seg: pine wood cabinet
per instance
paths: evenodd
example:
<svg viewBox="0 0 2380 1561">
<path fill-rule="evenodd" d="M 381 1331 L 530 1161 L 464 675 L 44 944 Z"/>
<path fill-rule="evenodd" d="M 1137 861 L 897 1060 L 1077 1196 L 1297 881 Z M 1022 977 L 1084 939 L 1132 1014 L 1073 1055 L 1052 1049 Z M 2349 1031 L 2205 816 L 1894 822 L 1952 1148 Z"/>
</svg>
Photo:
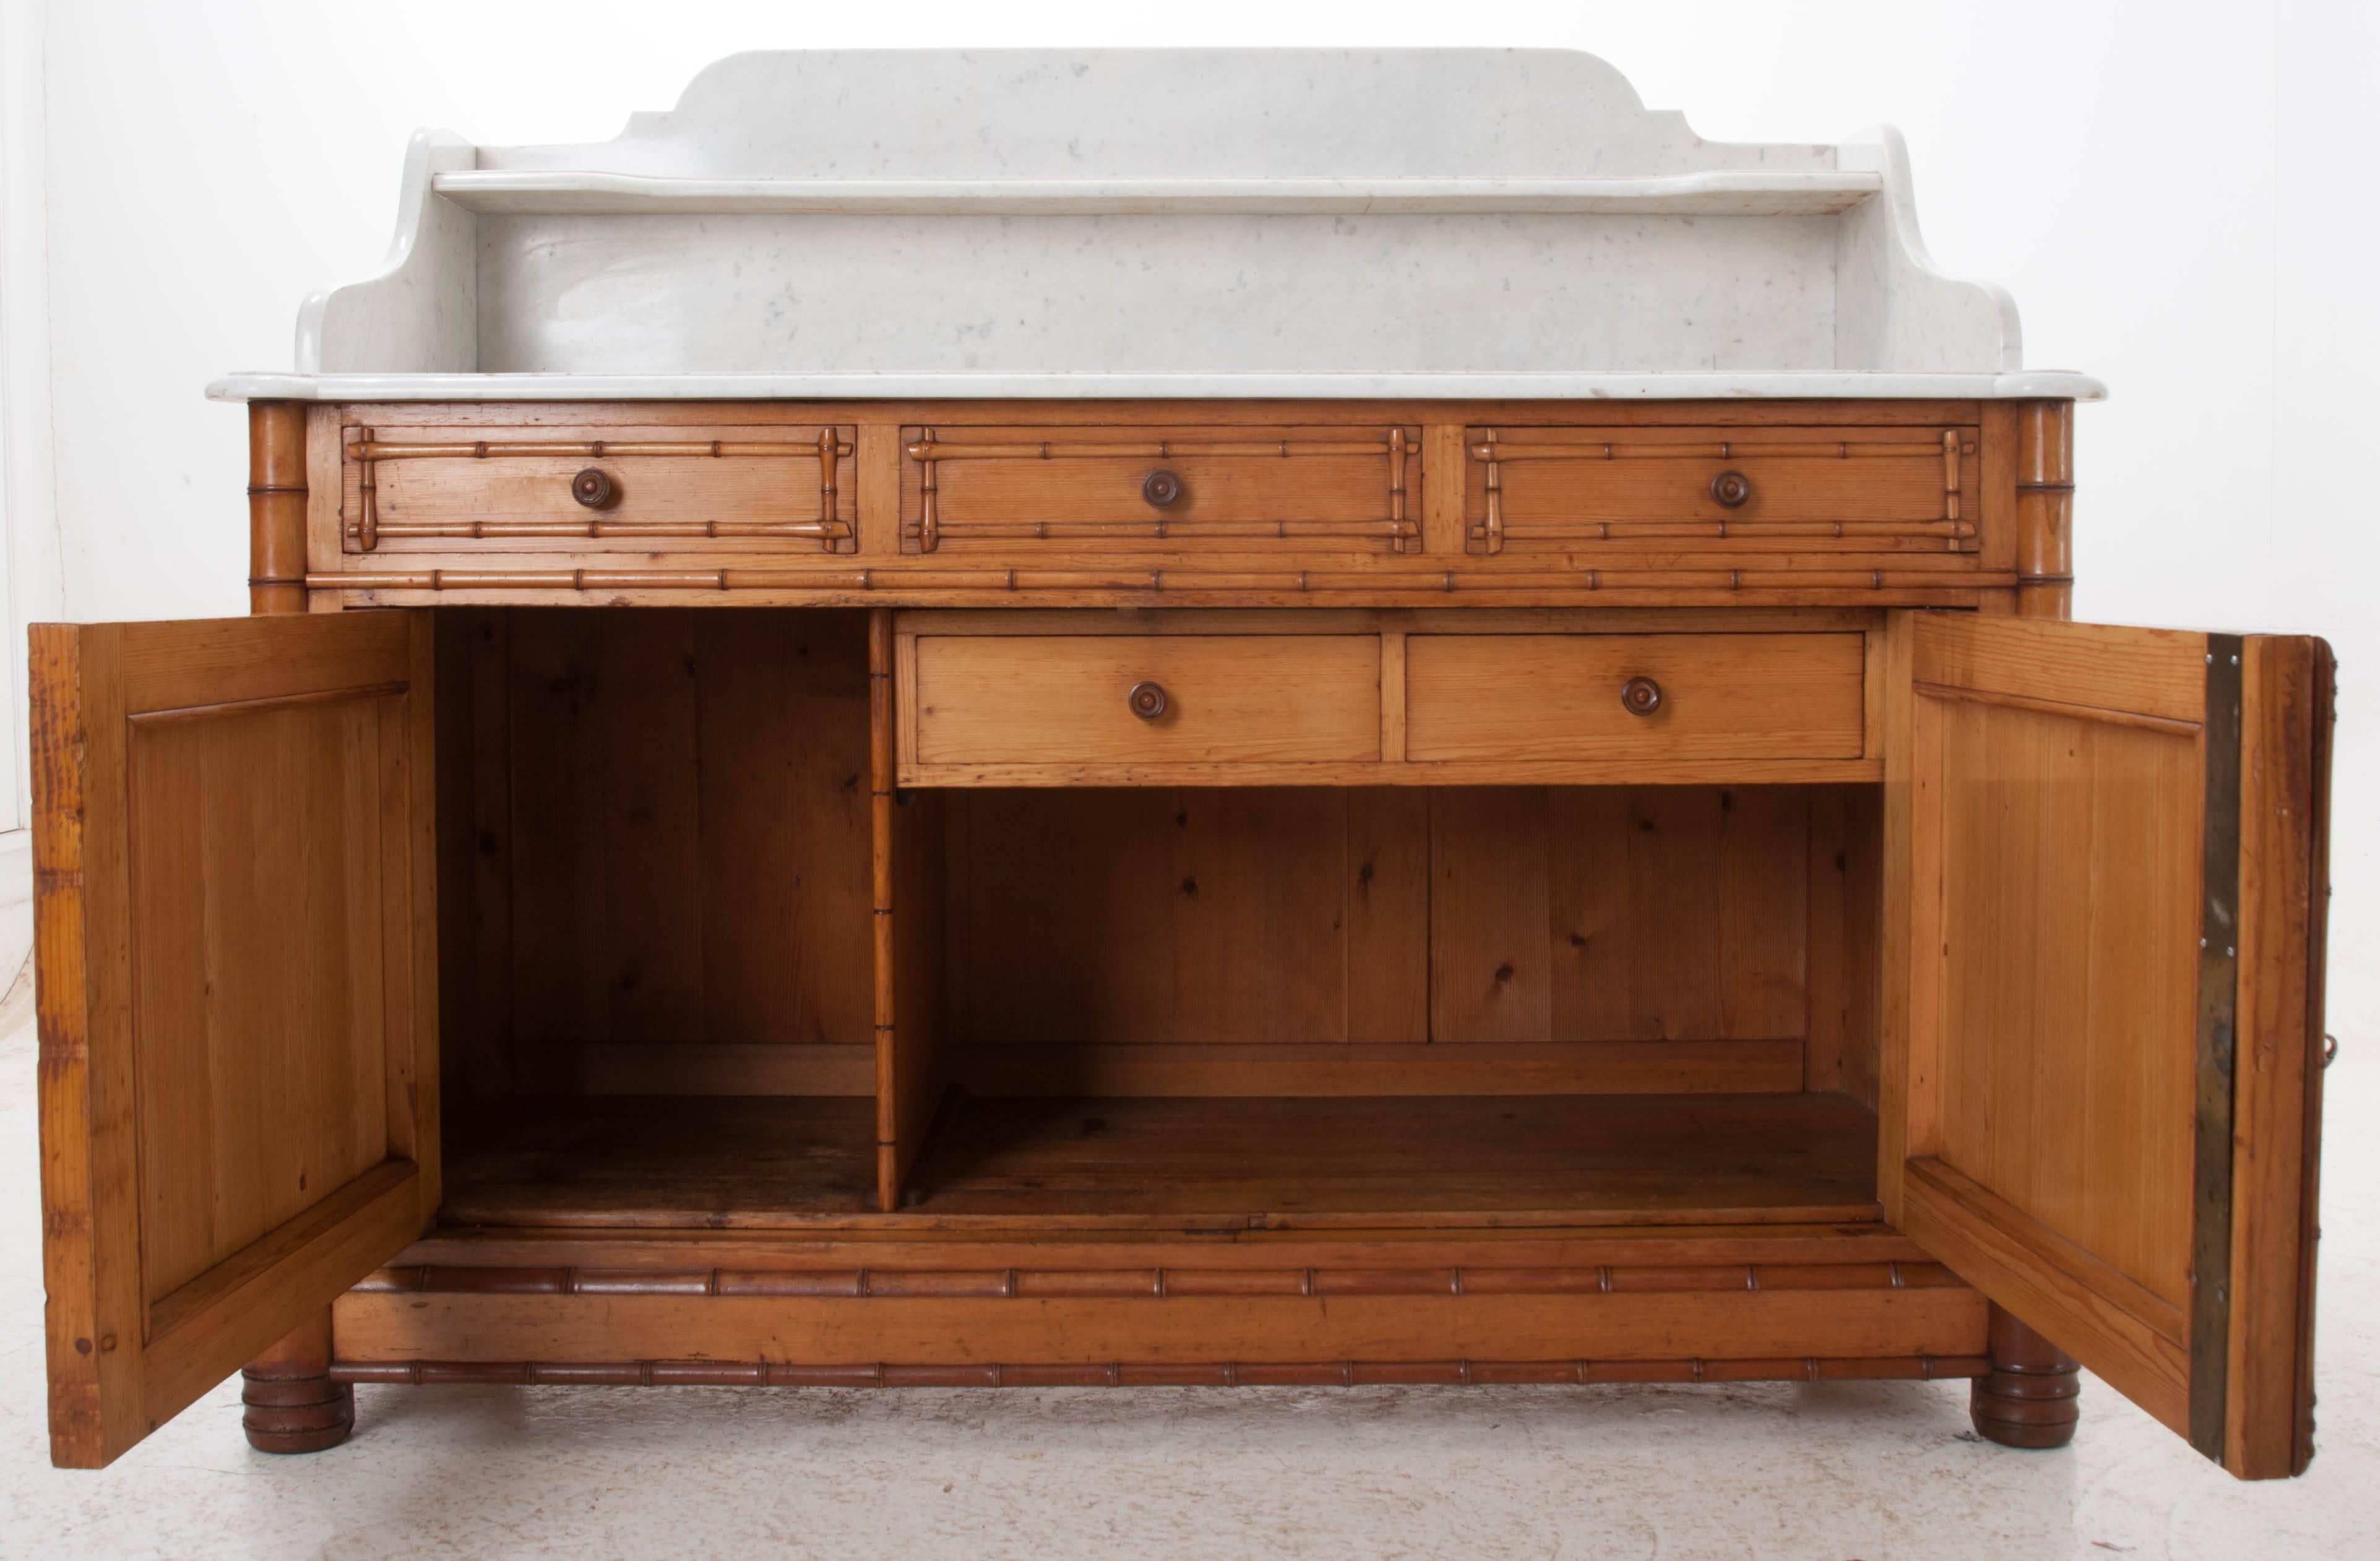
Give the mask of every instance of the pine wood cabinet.
<svg viewBox="0 0 2380 1561">
<path fill-rule="evenodd" d="M 2050 402 L 1625 405 L 1082 404 L 1059 423 L 1026 405 L 314 405 L 252 407 L 255 618 L 34 630 L 42 1199 L 54 1457 L 104 1464 L 243 1364 L 253 1441 L 300 1451 L 348 1434 L 352 1383 L 1097 1385 L 1967 1378 L 1984 1434 L 2022 1446 L 2071 1434 L 2077 1361 L 2239 1475 L 2290 1474 L 2309 1458 L 2330 655 L 2317 639 L 2106 628 L 2065 622 L 2071 406 Z"/>
</svg>

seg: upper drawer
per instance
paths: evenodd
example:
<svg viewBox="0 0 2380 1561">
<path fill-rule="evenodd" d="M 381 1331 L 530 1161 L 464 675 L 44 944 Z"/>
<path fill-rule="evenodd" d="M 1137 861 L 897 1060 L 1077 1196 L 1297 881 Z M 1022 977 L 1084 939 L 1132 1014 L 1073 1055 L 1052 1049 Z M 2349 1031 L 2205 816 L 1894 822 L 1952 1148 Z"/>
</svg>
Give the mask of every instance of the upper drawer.
<svg viewBox="0 0 2380 1561">
<path fill-rule="evenodd" d="M 904 428 L 902 546 L 912 552 L 1019 548 L 1039 543 L 1068 551 L 1259 551 L 1285 547 L 1390 553 L 1419 546 L 1419 428 L 1411 426 L 942 427 Z"/>
<path fill-rule="evenodd" d="M 1451 761 L 1852 759 L 1864 752 L 1864 636 L 1858 633 L 1469 635 L 1415 634 L 1406 639 L 1406 759 L 1417 763 Z"/>
<path fill-rule="evenodd" d="M 1466 545 L 1472 552 L 1595 551 L 1600 544 L 1651 544 L 1665 551 L 1720 546 L 1735 553 L 1767 544 L 1793 552 L 1973 551 L 1980 468 L 1979 430 L 1971 425 L 1800 428 L 1545 427 L 1466 429 Z"/>
<path fill-rule="evenodd" d="M 369 427 L 345 428 L 341 526 L 347 552 L 447 550 L 472 540 L 501 540 L 507 550 L 585 547 L 590 541 L 652 542 L 687 550 L 716 540 L 745 548 L 774 540 L 806 551 L 848 552 L 856 548 L 851 494 L 855 430 L 847 425 L 571 429 L 526 427 L 411 428 L 380 434 Z"/>
<path fill-rule="evenodd" d="M 1360 635 L 916 635 L 901 756 L 905 765 L 1079 765 L 1104 768 L 1179 764 L 1366 762 L 1380 757 L 1379 639 Z"/>
</svg>

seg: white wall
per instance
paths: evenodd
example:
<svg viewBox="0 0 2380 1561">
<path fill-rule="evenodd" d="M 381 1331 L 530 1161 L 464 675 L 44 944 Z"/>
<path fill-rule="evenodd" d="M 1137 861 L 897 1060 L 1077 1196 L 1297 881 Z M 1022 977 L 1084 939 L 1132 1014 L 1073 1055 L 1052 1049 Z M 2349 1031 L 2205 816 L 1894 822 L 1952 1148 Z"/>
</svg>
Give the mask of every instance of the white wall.
<svg viewBox="0 0 2380 1561">
<path fill-rule="evenodd" d="M 2365 596 L 2380 573 L 2364 436 L 2380 414 L 2380 306 L 2370 288 L 2362 121 L 2380 30 L 2370 5 L 2299 0 L 2265 5 L 2010 0 L 1990 8 L 1878 2 L 1442 6 L 1220 1 L 1168 11 L 1108 5 L 911 3 L 896 7 L 425 0 L 371 7 L 297 0 L 72 0 L 48 8 L 45 62 L 49 382 L 65 611 L 84 619 L 242 611 L 244 445 L 238 411 L 202 403 L 200 386 L 225 369 L 286 367 L 299 296 L 371 267 L 388 239 L 404 139 L 417 124 L 443 125 L 488 144 L 609 136 L 631 107 L 662 108 L 702 63 L 754 46 L 1201 43 L 1521 44 L 1581 46 L 1610 58 L 1656 106 L 1684 108 L 1704 135 L 1734 139 L 1830 139 L 1880 119 L 1907 131 L 1930 246 L 1949 268 L 2007 284 L 2023 308 L 2029 364 L 2095 372 L 2116 395 L 2079 419 L 2079 615 L 2117 622 L 2314 630 L 2331 636 L 2343 660 L 2331 1019 L 2353 1056 L 2380 1049 L 2380 824 L 2368 805 L 2380 774 L 2380 709 L 2359 696 L 2361 669 L 2380 641 Z M 0 0 L 17 8 L 0 50 L 40 0 Z"/>
</svg>

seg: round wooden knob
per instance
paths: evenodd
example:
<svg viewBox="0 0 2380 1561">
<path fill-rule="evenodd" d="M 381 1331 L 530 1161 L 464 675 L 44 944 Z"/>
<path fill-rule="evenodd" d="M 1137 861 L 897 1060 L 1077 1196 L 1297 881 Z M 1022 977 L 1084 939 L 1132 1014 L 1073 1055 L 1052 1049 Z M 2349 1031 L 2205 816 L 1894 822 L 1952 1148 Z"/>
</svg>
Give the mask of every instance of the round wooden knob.
<svg viewBox="0 0 2380 1561">
<path fill-rule="evenodd" d="M 1747 502 L 1752 493 L 1752 486 L 1747 477 L 1739 471 L 1728 470 L 1720 473 L 1712 479 L 1709 491 L 1713 500 L 1720 505 L 1730 509 L 1740 507 Z"/>
<path fill-rule="evenodd" d="M 605 509 L 613 506 L 618 499 L 618 488 L 610 475 L 599 468 L 581 469 L 572 480 L 571 490 L 573 498 L 582 505 L 593 509 Z"/>
<path fill-rule="evenodd" d="M 1654 679 L 1640 676 L 1627 680 L 1621 692 L 1621 701 L 1624 708 L 1633 715 L 1649 716 L 1659 708 L 1663 701 L 1662 689 Z"/>
<path fill-rule="evenodd" d="M 1149 473 L 1144 482 L 1142 490 L 1145 501 L 1154 507 L 1164 508 L 1171 506 L 1182 497 L 1184 486 L 1179 476 L 1171 470 L 1159 469 Z"/>
<path fill-rule="evenodd" d="M 1153 681 L 1145 681 L 1134 684 L 1128 693 L 1128 706 L 1134 715 L 1145 720 L 1154 720 L 1165 714 L 1169 707 L 1169 698 L 1164 687 Z"/>
</svg>

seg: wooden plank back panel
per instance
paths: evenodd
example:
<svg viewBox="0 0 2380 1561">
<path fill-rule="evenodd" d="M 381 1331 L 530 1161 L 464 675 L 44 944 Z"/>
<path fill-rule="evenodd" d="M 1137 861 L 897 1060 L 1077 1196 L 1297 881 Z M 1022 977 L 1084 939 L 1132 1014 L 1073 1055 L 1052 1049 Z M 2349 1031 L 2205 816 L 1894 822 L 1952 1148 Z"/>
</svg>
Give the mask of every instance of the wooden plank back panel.
<svg viewBox="0 0 2380 1561">
<path fill-rule="evenodd" d="M 1822 786 L 1808 789 L 1810 820 L 1808 870 L 1809 905 L 1808 1088 L 1841 1091 L 1874 1107 L 1877 1104 L 1882 897 L 1881 841 L 1882 806 L 1877 787 Z"/>
<path fill-rule="evenodd" d="M 455 1048 L 505 1057 L 492 1088 L 542 1095 L 613 1076 L 588 1048 L 796 1047 L 871 1045 L 865 615 L 856 613 L 552 612 L 492 609 L 476 634 L 445 636 L 449 652 L 473 659 L 453 680 L 489 693 L 469 714 L 470 765 L 447 767 L 455 814 L 478 820 L 463 855 L 479 863 L 471 885 L 449 885 L 448 909 L 478 922 L 468 953 L 449 939 L 449 978 L 481 994 L 462 1015 L 473 1030 Z M 655 1082 L 650 1051 L 635 1076 Z"/>
<path fill-rule="evenodd" d="M 1799 1040 L 1806 1032 L 1807 793 L 1799 787 L 1619 787 L 1451 790 L 1433 793 L 1432 1038 L 1439 1041 Z"/>
<path fill-rule="evenodd" d="M 1806 791 L 1791 786 L 1479 789 L 962 790 L 950 793 L 948 962 L 953 1041 L 967 1046 L 1245 1046 L 1330 1043 L 1799 1042 L 1806 1028 L 1809 851 Z M 1764 1049 L 1745 1066 L 1771 1081 L 1774 1059 Z"/>
<path fill-rule="evenodd" d="M 947 967 L 954 1035 L 969 1043 L 1340 1041 L 1347 1036 L 1349 906 L 1363 863 L 1349 864 L 1349 792 L 1325 788 L 952 792 L 950 895 L 953 933 Z M 1370 902 L 1385 914 L 1400 914 L 1385 894 Z M 1371 937 L 1395 937 L 1376 923 Z"/>
</svg>

